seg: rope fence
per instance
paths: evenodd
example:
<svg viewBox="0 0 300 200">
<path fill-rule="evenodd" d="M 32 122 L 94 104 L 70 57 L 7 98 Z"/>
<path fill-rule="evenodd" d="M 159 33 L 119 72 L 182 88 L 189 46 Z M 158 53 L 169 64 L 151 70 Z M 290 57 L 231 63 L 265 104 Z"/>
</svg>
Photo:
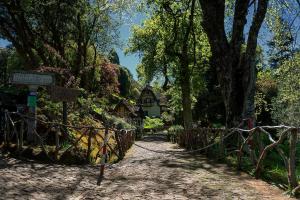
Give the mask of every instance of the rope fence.
<svg viewBox="0 0 300 200">
<path fill-rule="evenodd" d="M 241 169 L 243 156 L 249 157 L 255 169 L 254 173 L 256 178 L 260 178 L 264 168 L 263 164 L 266 158 L 267 154 L 274 150 L 278 153 L 284 163 L 287 173 L 288 186 L 292 191 L 293 194 L 300 190 L 299 181 L 297 178 L 296 169 L 299 157 L 296 156 L 297 143 L 299 143 L 299 139 L 300 127 L 280 125 L 281 126 L 260 126 L 249 129 L 235 128 L 230 129 L 218 128 L 197 128 L 189 130 L 180 130 L 171 134 L 169 137 L 171 141 L 177 143 L 181 146 L 187 149 L 187 151 L 179 152 L 165 152 L 171 154 L 185 154 L 199 152 L 209 153 L 210 148 L 215 147 L 219 147 L 212 153 L 217 154 L 220 158 L 224 158 L 229 154 L 236 153 L 237 159 L 237 168 Z M 281 146 L 284 142 L 288 142 L 288 154 L 283 150 Z M 263 138 L 267 138 L 268 142 L 269 143 L 263 142 Z"/>
<path fill-rule="evenodd" d="M 103 127 L 85 126 L 78 126 L 66 125 L 54 122 L 48 122 L 18 113 L 5 111 L 3 129 L 0 134 L 3 138 L 3 149 L 10 149 L 15 148 L 16 155 L 22 156 L 23 153 L 28 149 L 35 149 L 40 148 L 44 155 L 50 162 L 63 162 L 62 160 L 71 152 L 75 152 L 76 158 L 81 154 L 81 158 L 77 162 L 94 163 L 100 160 L 100 175 L 98 181 L 99 185 L 104 175 L 104 168 L 108 161 L 114 157 L 118 160 L 123 159 L 127 150 L 131 147 L 135 139 L 135 130 L 119 130 L 104 123 Z M 39 128 L 30 128 L 30 120 L 36 120 Z"/>
</svg>

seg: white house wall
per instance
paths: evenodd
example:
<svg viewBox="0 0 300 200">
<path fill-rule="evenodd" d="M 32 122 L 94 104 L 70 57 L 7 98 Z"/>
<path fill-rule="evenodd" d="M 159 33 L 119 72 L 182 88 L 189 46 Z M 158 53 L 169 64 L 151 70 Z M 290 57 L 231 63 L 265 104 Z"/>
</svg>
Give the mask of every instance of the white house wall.
<svg viewBox="0 0 300 200">
<path fill-rule="evenodd" d="M 148 115 L 146 116 L 153 117 L 160 117 L 161 112 L 160 110 L 160 106 L 155 103 L 154 104 L 154 105 L 150 107 L 143 107 L 143 111 L 146 112 L 144 111 L 148 112 Z"/>
</svg>

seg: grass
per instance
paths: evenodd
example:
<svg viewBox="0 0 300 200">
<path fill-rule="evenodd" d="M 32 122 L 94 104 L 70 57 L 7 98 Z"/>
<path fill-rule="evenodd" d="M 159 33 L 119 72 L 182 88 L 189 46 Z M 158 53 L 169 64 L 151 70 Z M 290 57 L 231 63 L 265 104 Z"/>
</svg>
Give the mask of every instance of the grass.
<svg viewBox="0 0 300 200">
<path fill-rule="evenodd" d="M 92 163 L 99 163 L 101 160 L 102 154 L 103 156 L 101 147 L 103 144 L 103 139 L 105 136 L 104 130 L 99 130 L 97 134 L 91 139 L 91 146 L 90 163 L 92 160 Z M 78 143 L 78 145 L 82 150 L 86 152 L 88 149 L 88 136 L 86 135 L 82 137 Z M 114 150 L 117 144 L 115 138 L 112 136 L 110 135 L 114 135 L 112 131 L 109 131 L 109 136 L 111 136 L 108 142 L 109 146 L 110 145 Z M 112 154 L 112 156 L 110 156 L 109 162 L 114 162 L 118 159 L 116 155 Z M 82 132 L 77 132 L 79 131 L 75 132 L 75 138 L 77 139 L 81 136 Z M 110 149 L 111 148 L 107 147 L 108 151 L 110 151 Z"/>
<path fill-rule="evenodd" d="M 264 169 L 261 178 L 266 181 L 271 183 L 283 189 L 288 189 L 288 173 L 286 168 L 282 165 L 280 161 L 273 160 L 267 159 L 264 163 L 265 168 Z M 243 171 L 253 176 L 254 176 L 255 167 L 252 164 L 249 158 L 245 157 L 243 157 L 242 162 L 242 171 Z M 237 166 L 237 157 L 235 156 L 230 156 L 226 157 L 225 161 L 228 165 L 236 168 Z M 298 161 L 296 170 L 297 178 L 298 179 L 300 185 L 300 164 Z"/>
</svg>

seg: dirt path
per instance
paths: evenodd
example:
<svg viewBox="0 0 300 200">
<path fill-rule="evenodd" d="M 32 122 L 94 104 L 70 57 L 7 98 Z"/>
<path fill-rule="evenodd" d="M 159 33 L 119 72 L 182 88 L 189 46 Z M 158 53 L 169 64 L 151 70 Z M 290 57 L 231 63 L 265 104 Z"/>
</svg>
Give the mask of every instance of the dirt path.
<svg viewBox="0 0 300 200">
<path fill-rule="evenodd" d="M 258 199 L 268 199 L 272 200 L 281 199 L 290 199 L 282 194 L 284 192 L 261 181 L 256 180 L 243 173 L 239 174 L 223 165 L 210 163 L 203 157 L 168 155 L 151 152 L 141 148 L 134 146 L 128 153 L 125 159 L 106 170 L 106 179 L 102 182 L 101 186 L 95 186 L 99 170 L 99 166 L 72 166 L 50 165 L 20 162 L 14 159 L 4 160 L 0 161 L 0 199 L 36 199 L 40 200 L 45 199 L 135 199 L 228 199 L 243 199 L 247 200 Z M 148 137 L 141 141 L 135 143 L 153 149 L 166 151 L 175 149 L 176 145 L 171 144 L 157 137 Z"/>
</svg>

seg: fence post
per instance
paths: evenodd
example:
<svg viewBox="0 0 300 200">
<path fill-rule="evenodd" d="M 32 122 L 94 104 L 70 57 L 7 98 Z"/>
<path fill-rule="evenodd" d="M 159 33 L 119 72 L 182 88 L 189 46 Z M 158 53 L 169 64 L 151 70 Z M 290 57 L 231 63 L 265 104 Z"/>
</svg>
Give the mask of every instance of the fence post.
<svg viewBox="0 0 300 200">
<path fill-rule="evenodd" d="M 9 135 L 9 125 L 7 113 L 9 111 L 5 110 L 5 114 L 4 118 L 5 116 L 5 120 L 4 135 L 4 144 L 7 149 L 9 145 L 9 137 L 8 139 Z"/>
<path fill-rule="evenodd" d="M 289 166 L 288 173 L 288 180 L 290 189 L 293 189 L 297 187 L 298 185 L 296 173 L 296 153 L 297 135 L 298 133 L 297 129 L 292 129 L 290 133 L 290 142 L 289 140 L 290 146 L 289 153 L 289 157 L 288 168 Z"/>
<path fill-rule="evenodd" d="M 89 158 L 91 151 L 91 141 L 92 133 L 93 129 L 90 129 L 88 133 L 88 147 L 86 157 L 86 162 L 88 163 L 89 162 Z"/>
<path fill-rule="evenodd" d="M 16 124 L 12 124 L 13 126 L 13 132 L 14 132 L 16 136 L 17 148 L 17 153 L 20 154 L 20 141 L 19 132 L 17 131 Z"/>
<path fill-rule="evenodd" d="M 119 130 L 116 130 L 115 132 L 115 136 L 117 144 L 118 152 L 119 153 L 118 158 L 121 159 L 123 158 L 122 155 L 121 147 L 119 135 Z"/>
<path fill-rule="evenodd" d="M 56 144 L 55 151 L 55 160 L 58 160 L 59 148 L 60 148 L 59 139 L 59 135 L 60 135 L 58 130 L 59 130 L 58 128 L 55 132 L 55 146 Z"/>
<path fill-rule="evenodd" d="M 100 185 L 104 177 L 104 172 L 106 160 L 107 155 L 107 151 L 108 135 L 108 126 L 106 123 L 105 128 L 105 133 L 104 142 L 102 150 L 103 150 L 102 155 L 101 161 L 100 172 L 99 178 L 97 184 L 98 185 Z"/>
<path fill-rule="evenodd" d="M 224 156 L 224 152 L 225 154 L 224 149 L 224 137 L 226 130 L 223 131 L 222 129 L 220 132 L 220 139 L 219 154 L 220 158 L 223 158 Z"/>
<path fill-rule="evenodd" d="M 23 142 L 24 132 L 24 121 L 25 120 L 21 119 L 20 132 L 20 147 L 19 148 L 22 152 L 23 146 L 23 144 L 24 140 Z"/>
</svg>

